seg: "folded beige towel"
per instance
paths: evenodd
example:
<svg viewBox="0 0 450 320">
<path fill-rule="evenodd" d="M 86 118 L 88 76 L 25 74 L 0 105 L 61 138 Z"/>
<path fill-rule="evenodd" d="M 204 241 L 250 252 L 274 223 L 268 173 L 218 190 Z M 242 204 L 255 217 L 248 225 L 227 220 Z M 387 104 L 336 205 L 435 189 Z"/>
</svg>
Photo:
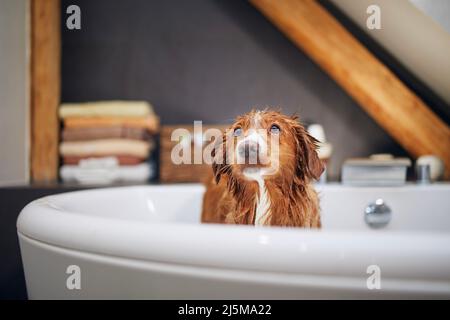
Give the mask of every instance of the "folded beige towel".
<svg viewBox="0 0 450 320">
<path fill-rule="evenodd" d="M 143 117 L 154 114 L 152 106 L 147 101 L 102 101 L 98 102 L 74 103 L 65 103 L 60 106 L 59 113 L 60 118 L 75 117 L 96 117 L 100 116 L 121 117 Z"/>
<path fill-rule="evenodd" d="M 159 119 L 157 116 L 135 117 L 77 117 L 73 116 L 64 119 L 64 124 L 65 128 L 89 128 L 111 127 L 122 126 L 136 128 L 143 128 L 147 130 L 151 133 L 155 133 L 158 131 L 159 123 Z"/>
<path fill-rule="evenodd" d="M 76 156 L 64 156 L 63 159 L 63 164 L 68 165 L 77 165 L 81 163 L 83 161 L 87 159 L 103 159 L 107 157 L 108 158 L 110 157 L 116 159 L 117 163 L 120 165 L 135 165 L 141 163 L 146 159 L 144 158 L 140 158 L 135 156 L 123 155 L 116 155 L 106 156 L 108 155 L 100 156 L 93 156 L 89 155 L 84 157 Z"/>
<path fill-rule="evenodd" d="M 64 142 L 60 143 L 60 154 L 63 156 L 95 156 L 118 155 L 125 155 L 143 158 L 147 158 L 150 152 L 154 147 L 153 143 L 143 141 L 128 139 L 100 139 L 100 140 Z"/>
</svg>

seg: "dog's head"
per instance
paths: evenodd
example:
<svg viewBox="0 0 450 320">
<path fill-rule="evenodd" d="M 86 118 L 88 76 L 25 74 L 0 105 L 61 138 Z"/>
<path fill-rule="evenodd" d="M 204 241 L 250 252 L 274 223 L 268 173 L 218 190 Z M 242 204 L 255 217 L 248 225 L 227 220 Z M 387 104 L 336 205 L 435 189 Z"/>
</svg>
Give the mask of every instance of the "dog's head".
<svg viewBox="0 0 450 320">
<path fill-rule="evenodd" d="M 303 183 L 312 179 L 318 179 L 324 170 L 324 166 L 317 154 L 317 140 L 310 136 L 304 128 L 297 120 L 296 116 L 289 117 L 276 111 L 260 111 L 255 110 L 238 117 L 233 125 L 225 132 L 221 145 L 213 151 L 213 170 L 217 184 L 224 174 L 235 179 L 247 179 L 254 180 L 256 175 L 265 179 L 276 179 L 280 178 L 299 181 Z"/>
</svg>

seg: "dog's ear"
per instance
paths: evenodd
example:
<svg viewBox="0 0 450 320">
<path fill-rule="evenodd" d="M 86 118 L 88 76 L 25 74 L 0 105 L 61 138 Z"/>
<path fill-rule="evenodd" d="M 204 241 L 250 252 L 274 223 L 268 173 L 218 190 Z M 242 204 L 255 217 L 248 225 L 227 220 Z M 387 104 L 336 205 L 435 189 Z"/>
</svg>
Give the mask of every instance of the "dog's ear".
<svg viewBox="0 0 450 320">
<path fill-rule="evenodd" d="M 318 180 L 323 172 L 325 168 L 323 162 L 319 158 L 317 151 L 319 141 L 307 133 L 303 126 L 298 123 L 295 128 L 297 143 L 297 175 L 303 180 L 306 178 Z"/>
<path fill-rule="evenodd" d="M 224 164 L 219 164 L 216 158 L 216 148 L 214 148 L 211 153 L 213 161 L 212 163 L 212 167 L 214 178 L 217 185 L 220 181 L 221 175 L 221 168 L 223 165 Z M 217 148 L 219 148 L 218 146 Z"/>
<path fill-rule="evenodd" d="M 306 134 L 306 144 L 308 152 L 307 151 L 308 157 L 308 170 L 310 178 L 312 178 L 316 180 L 318 180 L 322 174 L 325 168 L 325 167 L 322 161 L 319 157 L 317 152 L 318 146 L 319 141 L 314 138 L 307 133 Z"/>
<path fill-rule="evenodd" d="M 219 141 L 214 147 L 211 152 L 212 160 L 212 168 L 216 184 L 220 182 L 221 177 L 224 172 L 226 168 L 226 131 L 222 136 L 222 141 Z"/>
</svg>

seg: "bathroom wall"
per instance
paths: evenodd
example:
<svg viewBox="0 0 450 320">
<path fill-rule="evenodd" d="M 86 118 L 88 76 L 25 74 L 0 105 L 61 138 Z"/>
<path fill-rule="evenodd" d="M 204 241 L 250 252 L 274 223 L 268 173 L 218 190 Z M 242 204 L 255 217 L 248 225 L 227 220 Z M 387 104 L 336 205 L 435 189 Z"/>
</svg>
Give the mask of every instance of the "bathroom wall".
<svg viewBox="0 0 450 320">
<path fill-rule="evenodd" d="M 29 54 L 28 9 L 29 0 L 1 0 L 0 5 L 0 165 L 0 185 L 27 183 L 29 178 L 29 123 L 28 113 L 29 93 L 28 86 Z"/>
<path fill-rule="evenodd" d="M 329 171 L 334 178 L 339 176 L 340 166 L 345 158 L 368 155 L 379 152 L 389 152 L 400 156 L 405 155 L 404 150 L 375 123 L 344 91 L 246 1 L 234 0 L 148 1 L 144 0 L 124 1 L 97 0 L 93 1 L 70 1 L 62 0 L 62 42 L 63 46 L 62 65 L 62 100 L 66 102 L 84 101 L 102 99 L 145 99 L 153 103 L 164 124 L 191 123 L 195 120 L 202 120 L 208 123 L 228 123 L 235 116 L 256 107 L 277 106 L 287 113 L 297 113 L 305 120 L 323 123 L 327 136 L 335 148 Z M 75 3 L 81 7 L 81 30 L 69 30 L 65 27 L 66 7 Z"/>
</svg>

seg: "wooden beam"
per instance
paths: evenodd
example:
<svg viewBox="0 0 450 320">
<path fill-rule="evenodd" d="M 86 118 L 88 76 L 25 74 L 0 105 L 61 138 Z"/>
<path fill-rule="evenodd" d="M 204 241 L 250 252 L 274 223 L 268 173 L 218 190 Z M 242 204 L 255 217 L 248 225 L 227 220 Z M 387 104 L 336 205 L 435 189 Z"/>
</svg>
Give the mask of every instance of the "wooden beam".
<svg viewBox="0 0 450 320">
<path fill-rule="evenodd" d="M 382 63 L 357 40 L 330 14 L 319 4 L 313 0 L 249 0 L 257 8 L 285 34 L 292 41 L 305 52 L 335 80 L 349 95 L 353 97 L 366 112 L 414 157 L 426 154 L 433 154 L 438 156 L 444 161 L 446 168 L 446 177 L 450 179 L 450 127 L 435 114 Z"/>
<path fill-rule="evenodd" d="M 56 180 L 58 176 L 58 139 L 59 125 L 57 111 L 60 101 L 60 59 L 61 51 L 60 28 L 60 0 L 32 0 L 31 5 L 31 160 L 31 177 L 34 182 L 47 182 Z"/>
</svg>

